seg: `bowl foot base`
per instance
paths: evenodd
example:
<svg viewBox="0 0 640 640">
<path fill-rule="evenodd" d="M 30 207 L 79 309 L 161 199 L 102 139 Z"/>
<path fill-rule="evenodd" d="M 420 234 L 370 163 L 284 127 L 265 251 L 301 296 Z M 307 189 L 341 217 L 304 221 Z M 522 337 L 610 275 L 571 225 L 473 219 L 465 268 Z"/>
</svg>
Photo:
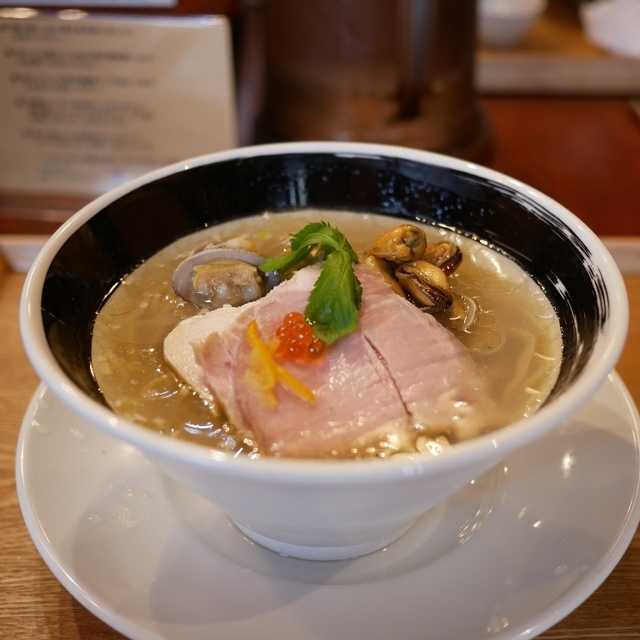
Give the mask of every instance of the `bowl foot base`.
<svg viewBox="0 0 640 640">
<path fill-rule="evenodd" d="M 402 528 L 387 535 L 362 543 L 340 546 L 311 546 L 291 544 L 263 536 L 232 520 L 241 532 L 254 542 L 281 555 L 307 560 L 326 561 L 351 559 L 377 551 L 396 541 L 413 526 L 413 522 Z"/>
</svg>

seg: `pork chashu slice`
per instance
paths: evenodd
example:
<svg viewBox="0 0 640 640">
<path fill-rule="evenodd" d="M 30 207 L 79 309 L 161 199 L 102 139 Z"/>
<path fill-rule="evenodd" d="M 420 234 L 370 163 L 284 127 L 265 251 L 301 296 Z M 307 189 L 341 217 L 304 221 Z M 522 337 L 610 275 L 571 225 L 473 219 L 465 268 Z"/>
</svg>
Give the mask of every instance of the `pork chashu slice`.
<svg viewBox="0 0 640 640">
<path fill-rule="evenodd" d="M 251 374 L 250 348 L 246 334 L 247 325 L 254 319 L 264 340 L 271 339 L 287 313 L 304 311 L 309 294 L 319 274 L 319 266 L 305 268 L 257 302 L 238 309 L 226 308 L 195 317 L 181 323 L 165 340 L 165 358 L 205 398 L 214 397 L 224 408 L 231 422 L 253 434 L 265 453 L 296 457 L 323 457 L 346 454 L 382 433 L 393 433 L 404 439 L 417 431 L 435 436 L 449 431 L 457 439 L 475 435 L 480 425 L 479 413 L 483 400 L 481 385 L 473 363 L 462 345 L 433 318 L 393 292 L 377 271 L 359 264 L 355 270 L 364 290 L 359 330 L 330 346 L 319 361 L 310 363 L 279 362 L 315 395 L 314 402 L 307 402 L 280 386 L 276 387 L 277 406 L 271 407 L 262 402 Z"/>
</svg>

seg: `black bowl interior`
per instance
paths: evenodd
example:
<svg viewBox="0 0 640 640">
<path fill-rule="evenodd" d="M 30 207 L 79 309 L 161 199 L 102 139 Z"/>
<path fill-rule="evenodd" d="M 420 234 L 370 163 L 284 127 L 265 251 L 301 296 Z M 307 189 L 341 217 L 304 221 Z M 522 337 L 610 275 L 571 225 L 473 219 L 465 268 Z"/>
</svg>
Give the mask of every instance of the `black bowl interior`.
<svg viewBox="0 0 640 640">
<path fill-rule="evenodd" d="M 104 403 L 90 366 L 90 337 L 96 312 L 120 280 L 151 255 L 178 238 L 214 224 L 267 211 L 273 212 L 312 208 L 373 212 L 442 226 L 480 240 L 516 261 L 533 277 L 546 293 L 559 317 L 563 333 L 564 349 L 561 371 L 552 396 L 562 390 L 584 366 L 594 342 L 609 313 L 609 301 L 603 279 L 584 243 L 563 223 L 530 198 L 509 187 L 467 173 L 404 159 L 375 156 L 350 156 L 325 152 L 262 156 L 218 162 L 170 175 L 134 190 L 104 208 L 81 227 L 65 242 L 50 266 L 43 289 L 42 314 L 46 334 L 53 353 L 71 379 L 94 398 Z"/>
</svg>

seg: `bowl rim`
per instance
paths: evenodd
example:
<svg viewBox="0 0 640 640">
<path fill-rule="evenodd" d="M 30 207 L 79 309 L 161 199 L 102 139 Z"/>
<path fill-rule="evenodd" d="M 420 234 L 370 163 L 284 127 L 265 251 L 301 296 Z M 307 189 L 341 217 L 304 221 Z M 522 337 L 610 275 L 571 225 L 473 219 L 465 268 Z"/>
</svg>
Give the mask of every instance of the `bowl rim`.
<svg viewBox="0 0 640 640">
<path fill-rule="evenodd" d="M 614 367 L 625 344 L 629 319 L 628 299 L 622 275 L 611 255 L 596 235 L 576 216 L 557 202 L 529 185 L 496 171 L 471 162 L 427 151 L 387 145 L 345 142 L 295 142 L 250 146 L 198 156 L 157 169 L 115 188 L 93 200 L 65 222 L 51 237 L 37 256 L 27 275 L 21 297 L 19 316 L 21 336 L 26 353 L 37 374 L 58 398 L 88 422 L 109 434 L 142 450 L 147 455 L 203 467 L 211 467 L 228 476 L 286 481 L 294 479 L 299 484 L 355 482 L 385 481 L 406 476 L 438 474 L 444 467 L 451 470 L 474 464 L 488 450 L 499 450 L 500 458 L 554 428 L 591 397 Z M 295 154 L 323 153 L 346 157 L 381 158 L 398 158 L 458 171 L 489 180 L 521 193 L 569 226 L 591 251 L 596 265 L 608 286 L 611 309 L 601 336 L 596 343 L 598 363 L 592 357 L 566 390 L 532 415 L 492 432 L 457 444 L 446 455 L 426 457 L 420 454 L 393 457 L 382 460 L 319 460 L 263 457 L 250 459 L 208 448 L 199 444 L 171 439 L 118 416 L 80 390 L 61 368 L 50 349 L 45 335 L 40 308 L 40 299 L 49 265 L 65 241 L 90 218 L 111 203 L 137 188 L 164 177 L 205 165 L 236 159 L 267 155 Z"/>
</svg>

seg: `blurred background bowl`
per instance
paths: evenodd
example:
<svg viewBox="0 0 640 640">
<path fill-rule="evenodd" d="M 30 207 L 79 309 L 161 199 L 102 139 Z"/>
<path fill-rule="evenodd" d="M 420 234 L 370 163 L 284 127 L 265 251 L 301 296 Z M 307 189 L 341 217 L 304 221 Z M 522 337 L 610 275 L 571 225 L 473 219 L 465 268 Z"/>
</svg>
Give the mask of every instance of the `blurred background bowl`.
<svg viewBox="0 0 640 640">
<path fill-rule="evenodd" d="M 506 48 L 515 46 L 521 42 L 536 21 L 546 8 L 548 0 L 478 0 L 478 31 L 480 42 L 485 46 L 495 48 Z"/>
</svg>

